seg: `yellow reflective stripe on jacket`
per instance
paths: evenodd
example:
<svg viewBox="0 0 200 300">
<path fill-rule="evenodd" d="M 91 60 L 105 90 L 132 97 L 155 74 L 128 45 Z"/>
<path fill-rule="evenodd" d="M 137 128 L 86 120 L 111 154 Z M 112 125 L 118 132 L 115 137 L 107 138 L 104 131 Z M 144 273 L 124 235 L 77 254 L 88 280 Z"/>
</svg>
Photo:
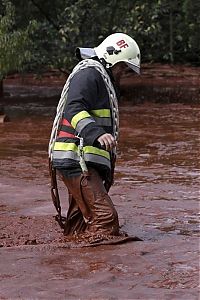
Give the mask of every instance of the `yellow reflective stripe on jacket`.
<svg viewBox="0 0 200 300">
<path fill-rule="evenodd" d="M 53 150 L 68 151 L 73 151 L 77 152 L 78 150 L 78 148 L 76 144 L 74 143 L 57 142 L 56 142 L 55 143 L 53 149 Z"/>
<path fill-rule="evenodd" d="M 83 150 L 85 154 L 88 154 L 89 153 L 102 156 L 108 159 L 110 159 L 110 157 L 109 152 L 105 151 L 106 150 L 99 149 L 95 147 L 91 146 L 87 146 L 83 147 Z"/>
<path fill-rule="evenodd" d="M 82 111 L 78 113 L 72 118 L 71 123 L 74 129 L 75 129 L 79 121 L 86 118 L 91 117 L 91 115 L 86 111 Z"/>
<path fill-rule="evenodd" d="M 92 116 L 93 115 L 96 117 L 111 117 L 111 114 L 110 109 L 95 109 L 97 110 L 92 110 L 90 111 Z"/>
<path fill-rule="evenodd" d="M 59 151 L 71 151 L 78 152 L 78 146 L 74 143 L 56 142 L 55 143 L 53 149 L 54 151 L 58 150 Z M 108 152 L 105 150 L 99 149 L 95 147 L 91 146 L 86 146 L 84 147 L 83 148 L 83 152 L 86 154 L 93 154 L 105 157 L 105 158 L 110 159 L 110 157 L 109 152 Z"/>
</svg>

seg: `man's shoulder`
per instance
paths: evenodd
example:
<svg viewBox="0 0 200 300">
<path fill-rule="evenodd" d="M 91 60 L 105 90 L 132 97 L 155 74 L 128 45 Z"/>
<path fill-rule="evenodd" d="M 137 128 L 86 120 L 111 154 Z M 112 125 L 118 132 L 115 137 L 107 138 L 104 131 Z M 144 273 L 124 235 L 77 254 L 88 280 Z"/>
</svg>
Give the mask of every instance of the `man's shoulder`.
<svg viewBox="0 0 200 300">
<path fill-rule="evenodd" d="M 91 84 L 96 82 L 96 83 L 101 85 L 103 82 L 103 81 L 102 77 L 100 73 L 96 68 L 92 66 L 88 66 L 88 67 L 81 69 L 73 76 L 72 81 L 73 82 L 75 83 L 80 82 L 78 83 L 82 82 L 84 84 Z"/>
<path fill-rule="evenodd" d="M 94 76 L 99 77 L 101 76 L 99 71 L 94 67 L 96 66 L 88 66 L 82 69 L 79 69 L 81 70 L 77 73 L 81 73 L 79 74 L 86 76 L 92 76 L 90 75 Z"/>
</svg>

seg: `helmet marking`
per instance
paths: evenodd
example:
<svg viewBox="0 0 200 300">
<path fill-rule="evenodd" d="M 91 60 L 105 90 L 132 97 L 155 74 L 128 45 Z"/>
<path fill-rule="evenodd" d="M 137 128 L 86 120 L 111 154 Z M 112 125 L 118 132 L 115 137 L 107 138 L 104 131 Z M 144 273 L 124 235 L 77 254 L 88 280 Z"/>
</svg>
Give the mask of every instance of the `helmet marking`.
<svg viewBox="0 0 200 300">
<path fill-rule="evenodd" d="M 122 48 L 126 48 L 130 46 L 123 40 L 121 40 L 116 43 L 117 45 L 118 47 L 119 45 L 120 50 Z"/>
</svg>

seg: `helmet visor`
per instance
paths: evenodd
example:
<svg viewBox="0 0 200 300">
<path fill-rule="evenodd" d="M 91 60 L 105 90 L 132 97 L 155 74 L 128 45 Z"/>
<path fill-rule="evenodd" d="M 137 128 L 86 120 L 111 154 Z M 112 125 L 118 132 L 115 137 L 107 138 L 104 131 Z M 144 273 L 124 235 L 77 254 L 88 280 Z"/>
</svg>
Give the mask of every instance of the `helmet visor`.
<svg viewBox="0 0 200 300">
<path fill-rule="evenodd" d="M 92 48 L 76 48 L 75 53 L 77 58 L 80 59 L 85 59 L 90 58 L 96 56 L 96 53 L 94 49 Z"/>
<path fill-rule="evenodd" d="M 135 64 L 130 61 L 125 61 L 125 62 L 128 66 L 129 67 L 138 74 L 140 75 L 140 66 L 135 65 Z"/>
</svg>

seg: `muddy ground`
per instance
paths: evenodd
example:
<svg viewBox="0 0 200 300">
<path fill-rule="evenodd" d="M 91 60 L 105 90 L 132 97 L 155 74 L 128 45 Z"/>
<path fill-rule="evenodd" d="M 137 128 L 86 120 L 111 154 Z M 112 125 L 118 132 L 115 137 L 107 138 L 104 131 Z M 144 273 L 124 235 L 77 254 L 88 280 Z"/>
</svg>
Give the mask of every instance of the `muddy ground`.
<svg viewBox="0 0 200 300">
<path fill-rule="evenodd" d="M 133 104 L 139 104 L 151 101 L 154 103 L 185 103 L 189 104 L 193 103 L 198 104 L 200 103 L 200 67 L 196 67 L 176 65 L 143 64 L 141 68 L 141 76 L 139 76 L 133 72 L 128 72 L 124 73 L 122 69 L 120 80 L 121 102 L 129 101 Z M 10 75 L 4 80 L 5 92 L 5 98 L 0 100 L 6 107 L 16 105 L 20 102 L 33 101 L 34 102 L 38 100 L 47 103 L 55 102 L 55 98 L 58 102 L 63 85 L 68 77 L 55 70 L 51 71 L 39 74 L 22 74 L 24 75 L 14 74 Z M 0 104 L 0 113 L 1 111 L 1 102 Z"/>
<path fill-rule="evenodd" d="M 200 108 L 199 104 L 170 104 L 148 103 L 137 105 L 126 102 L 120 103 L 120 122 L 121 128 L 115 182 L 110 193 L 119 215 L 121 229 L 129 234 L 139 236 L 143 241 L 117 245 L 101 246 L 90 248 L 79 248 L 78 244 L 67 242 L 54 218 L 55 210 L 51 202 L 49 187 L 47 148 L 56 102 L 46 104 L 33 101 L 26 105 L 8 105 L 5 110 L 11 120 L 0 125 L 0 258 L 0 299 L 60 299 L 103 300 L 112 299 L 171 300 L 175 299 L 192 300 L 199 300 L 199 185 L 200 181 L 199 152 L 199 128 Z M 67 197 L 65 188 L 59 180 L 60 193 L 64 215 L 67 208 Z M 9 91 L 13 88 L 9 85 L 5 88 Z"/>
</svg>

